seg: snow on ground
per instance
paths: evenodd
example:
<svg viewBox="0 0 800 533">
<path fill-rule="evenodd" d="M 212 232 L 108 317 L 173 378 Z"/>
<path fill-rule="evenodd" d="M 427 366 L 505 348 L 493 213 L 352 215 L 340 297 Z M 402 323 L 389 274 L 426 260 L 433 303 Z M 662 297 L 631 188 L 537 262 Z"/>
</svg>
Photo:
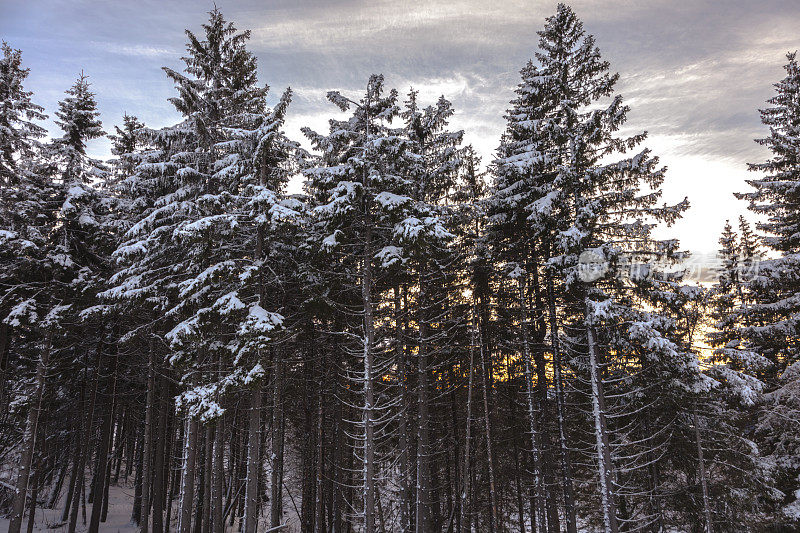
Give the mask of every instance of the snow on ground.
<svg viewBox="0 0 800 533">
<path fill-rule="evenodd" d="M 134 488 L 132 484 L 112 484 L 109 488 L 109 508 L 106 522 L 100 524 L 99 531 L 106 533 L 131 533 L 138 532 L 138 527 L 131 523 L 131 514 L 134 495 Z M 45 509 L 37 508 L 35 520 L 34 532 L 45 532 L 52 533 L 67 532 L 68 524 L 59 525 L 62 511 L 63 498 L 54 509 Z M 286 519 L 290 526 L 281 533 L 294 533 L 300 531 L 299 520 L 295 513 L 291 502 L 287 500 L 284 506 Z M 88 531 L 88 521 L 91 515 L 91 504 L 87 504 L 86 509 L 87 524 L 83 524 L 82 517 L 79 510 L 78 522 L 76 533 Z M 267 524 L 267 516 L 269 512 L 268 503 L 262 508 L 258 531 L 265 531 L 269 528 Z M 171 531 L 174 531 L 177 514 L 177 501 L 173 501 L 173 506 Z M 9 519 L 0 517 L 0 532 L 8 531 Z M 227 521 L 225 531 L 238 531 L 238 523 L 231 527 Z M 23 523 L 22 531 L 26 531 L 29 517 L 26 513 Z"/>
<path fill-rule="evenodd" d="M 131 504 L 133 500 L 133 485 L 113 485 L 109 486 L 109 505 L 107 521 L 100 524 L 100 531 L 111 533 L 132 533 L 137 531 L 137 527 L 131 523 Z M 60 522 L 62 510 L 61 506 L 57 504 L 56 509 L 43 509 L 37 508 L 36 513 L 34 531 L 55 533 L 67 531 L 67 524 L 58 527 L 50 528 Z M 77 532 L 87 531 L 88 523 L 91 513 L 91 505 L 87 505 L 87 525 L 83 525 L 80 511 L 78 518 Z M 0 531 L 7 531 L 9 520 L 5 518 L 0 518 Z M 27 529 L 28 517 L 26 514 L 23 524 L 23 531 Z"/>
</svg>

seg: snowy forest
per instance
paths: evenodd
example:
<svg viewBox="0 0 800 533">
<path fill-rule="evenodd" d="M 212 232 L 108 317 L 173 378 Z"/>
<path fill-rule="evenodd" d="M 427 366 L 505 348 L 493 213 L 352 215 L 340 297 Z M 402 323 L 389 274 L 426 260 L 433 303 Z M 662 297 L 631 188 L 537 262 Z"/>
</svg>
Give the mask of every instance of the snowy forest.
<svg viewBox="0 0 800 533">
<path fill-rule="evenodd" d="M 722 229 L 714 281 L 688 281 L 680 236 L 660 237 L 688 209 L 691 197 L 670 206 L 661 196 L 670 173 L 647 147 L 647 133 L 624 134 L 629 107 L 615 89 L 619 78 L 571 7 L 561 4 L 531 34 L 530 61 L 522 65 L 493 158 L 484 162 L 449 123 L 456 110 L 446 98 L 423 102 L 413 88 L 390 89 L 378 73 L 364 80 L 361 93 L 331 91 L 329 129 L 303 128 L 304 139 L 288 138 L 283 125 L 292 108 L 292 89 L 270 93 L 244 31 L 215 8 L 198 31 L 188 31 L 182 68 L 164 67 L 181 121 L 156 130 L 129 114 L 111 126 L 102 124 L 89 72 L 80 74 L 54 110 L 45 110 L 27 88 L 24 52 L 3 41 L 0 57 L 0 514 L 10 533 L 43 531 L 42 512 L 54 530 L 202 533 L 325 532 L 724 532 L 800 530 L 800 66 L 794 53 L 786 54 L 785 71 L 760 113 L 769 159 L 751 164 L 740 220 L 708 220 Z M 108 136 L 114 158 L 101 161 L 88 156 L 87 145 Z M 51 113 L 62 132 L 48 135 L 41 122 Z M 109 517 L 122 514 L 125 528 L 111 527 Z M 291 181 L 303 183 L 300 193 L 286 190 Z"/>
</svg>

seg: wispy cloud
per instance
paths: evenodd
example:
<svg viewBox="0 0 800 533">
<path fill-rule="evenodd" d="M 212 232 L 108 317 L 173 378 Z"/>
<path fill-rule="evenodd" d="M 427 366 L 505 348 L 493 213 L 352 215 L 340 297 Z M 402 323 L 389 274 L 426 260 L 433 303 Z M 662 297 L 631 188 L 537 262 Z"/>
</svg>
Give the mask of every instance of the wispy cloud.
<svg viewBox="0 0 800 533">
<path fill-rule="evenodd" d="M 180 52 L 176 50 L 145 45 L 144 44 L 126 45 L 122 45 L 117 43 L 107 42 L 93 42 L 91 43 L 98 49 L 109 53 L 127 56 L 156 58 L 159 57 L 167 58 L 180 56 Z"/>
</svg>

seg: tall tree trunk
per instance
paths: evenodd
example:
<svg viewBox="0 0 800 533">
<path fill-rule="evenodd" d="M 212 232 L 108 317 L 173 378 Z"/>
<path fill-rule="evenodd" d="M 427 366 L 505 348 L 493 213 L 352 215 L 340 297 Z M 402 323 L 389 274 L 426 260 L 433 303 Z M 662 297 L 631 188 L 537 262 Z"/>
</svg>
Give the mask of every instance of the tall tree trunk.
<svg viewBox="0 0 800 533">
<path fill-rule="evenodd" d="M 171 431 L 168 433 L 169 437 L 168 449 L 166 450 L 167 466 L 166 472 L 169 474 L 164 483 L 169 485 L 167 489 L 166 508 L 166 515 L 164 521 L 164 530 L 168 532 L 171 526 L 172 520 L 173 501 L 178 483 L 179 469 L 174 467 L 176 456 L 176 451 L 183 441 L 183 434 L 185 430 L 186 424 L 181 424 L 177 414 L 173 414 L 172 418 Z"/>
<path fill-rule="evenodd" d="M 115 422 L 118 418 L 119 403 L 117 397 L 117 380 L 119 365 L 119 354 L 117 350 L 114 360 L 114 369 L 112 378 L 111 399 L 111 407 L 109 417 L 109 423 L 107 439 L 107 449 L 105 474 L 102 493 L 102 506 L 100 519 L 101 523 L 105 523 L 107 519 L 109 503 L 109 494 L 111 478 L 112 458 L 115 433 Z"/>
<path fill-rule="evenodd" d="M 7 378 L 8 360 L 9 348 L 8 350 L 9 340 L 9 325 L 3 321 L 0 321 L 0 411 L 6 411 L 7 407 L 6 382 Z"/>
<path fill-rule="evenodd" d="M 158 431 L 154 461 L 154 476 L 152 492 L 152 533 L 164 533 L 164 504 L 166 496 L 166 481 L 169 459 L 168 455 L 170 448 L 171 438 L 167 431 L 169 419 L 170 402 L 168 396 L 166 379 L 161 379 L 160 391 Z"/>
<path fill-rule="evenodd" d="M 192 516 L 194 500 L 196 453 L 197 440 L 199 425 L 198 420 L 187 414 L 186 428 L 184 440 L 184 458 L 181 485 L 181 490 L 178 515 L 178 533 L 190 533 L 192 524 Z"/>
<path fill-rule="evenodd" d="M 212 521 L 212 505 L 211 501 L 213 480 L 212 481 L 214 434 L 215 426 L 210 423 L 206 425 L 204 444 L 204 456 L 205 460 L 204 467 L 204 492 L 202 526 L 202 533 L 211 533 Z"/>
<path fill-rule="evenodd" d="M 616 504 L 612 487 L 613 469 L 605 419 L 605 403 L 597 356 L 597 350 L 593 328 L 588 324 L 586 330 L 589 355 L 589 364 L 592 393 L 592 408 L 595 427 L 595 432 L 598 460 L 599 476 L 605 531 L 609 533 L 617 533 L 619 529 L 616 514 Z"/>
<path fill-rule="evenodd" d="M 496 491 L 492 441 L 490 417 L 489 397 L 491 388 L 489 380 L 490 373 L 489 362 L 485 352 L 485 348 L 483 336 L 482 317 L 479 321 L 478 337 L 480 350 L 479 349 L 482 371 L 482 385 L 484 416 L 484 427 L 486 443 L 487 465 L 489 481 L 490 517 L 489 532 L 493 532 L 495 527 L 499 527 L 498 516 L 498 508 Z"/>
<path fill-rule="evenodd" d="M 196 486 L 196 493 L 193 506 L 194 522 L 192 533 L 202 533 L 202 525 L 205 514 L 205 509 L 204 505 L 206 497 L 206 485 L 207 473 L 204 452 L 206 448 L 205 433 L 201 428 L 198 422 L 198 430 L 196 438 L 196 457 L 195 461 L 198 480 Z"/>
<path fill-rule="evenodd" d="M 97 533 L 99 530 L 105 484 L 105 478 L 108 471 L 108 443 L 111 430 L 111 422 L 112 414 L 106 409 L 103 418 L 100 437 L 99 448 L 97 454 L 96 469 L 94 480 L 92 507 L 89 526 L 89 533 Z"/>
<path fill-rule="evenodd" d="M 212 472 L 212 496 L 211 500 L 212 510 L 212 533 L 223 533 L 224 529 L 224 514 L 223 501 L 224 479 L 224 418 L 220 417 L 217 421 L 217 425 L 214 434 L 214 454 Z"/>
<path fill-rule="evenodd" d="M 283 380 L 283 364 L 281 347 L 275 347 L 273 351 L 274 368 L 273 373 L 273 405 L 272 428 L 271 456 L 272 462 L 271 481 L 270 526 L 274 528 L 282 525 L 283 513 L 283 492 L 282 488 L 283 480 L 284 438 Z"/>
<path fill-rule="evenodd" d="M 699 418 L 697 414 L 696 406 L 693 406 L 694 431 L 695 435 L 698 458 L 699 473 L 703 499 L 705 526 L 705 533 L 712 533 L 713 526 L 710 501 L 706 473 L 701 435 L 699 424 Z"/>
<path fill-rule="evenodd" d="M 532 277 L 533 299 L 532 308 L 537 310 L 536 319 L 531 321 L 535 324 L 536 347 L 533 353 L 536 365 L 538 404 L 538 419 L 541 467 L 540 474 L 542 476 L 547 517 L 547 532 L 552 533 L 560 533 L 560 522 L 558 502 L 555 492 L 556 485 L 552 453 L 553 447 L 550 434 L 546 426 L 546 417 L 548 413 L 548 384 L 545 355 L 546 347 L 545 341 L 547 328 L 545 319 L 537 256 L 529 255 L 533 265 L 531 269 Z M 527 302 L 531 303 L 531 299 L 529 293 Z"/>
<path fill-rule="evenodd" d="M 260 429 L 262 398 L 260 386 L 254 386 L 251 391 L 248 433 L 248 450 L 245 498 L 244 533 L 256 533 L 258 520 L 259 481 L 260 463 L 260 444 L 261 440 Z"/>
<path fill-rule="evenodd" d="M 153 448 L 152 443 L 152 437 L 153 417 L 155 394 L 155 359 L 154 342 L 151 334 L 149 345 L 148 377 L 147 386 L 144 437 L 144 446 L 142 452 L 142 476 L 141 483 L 142 489 L 140 523 L 140 532 L 147 533 L 150 531 L 149 524 L 149 519 L 151 503 L 151 496 L 150 491 L 152 475 L 151 461 Z"/>
<path fill-rule="evenodd" d="M 364 317 L 363 322 L 364 331 L 363 346 L 363 377 L 364 397 L 362 411 L 362 422 L 364 427 L 363 448 L 363 505 L 365 533 L 375 533 L 375 504 L 376 496 L 374 456 L 375 458 L 373 417 L 374 401 L 373 351 L 374 335 L 372 291 L 372 219 L 369 205 L 365 205 L 364 249 L 362 259 L 362 281 L 361 286 Z M 366 190 L 368 177 L 365 171 L 364 180 L 364 186 Z"/>
<path fill-rule="evenodd" d="M 41 457 L 39 457 L 38 463 L 33 473 L 31 481 L 32 486 L 27 526 L 26 533 L 33 533 L 34 528 L 38 494 L 40 486 L 41 470 L 43 466 L 41 459 Z"/>
<path fill-rule="evenodd" d="M 91 439 L 99 379 L 100 350 L 98 349 L 96 357 L 95 369 L 95 373 L 89 407 L 85 417 L 81 441 L 79 444 L 79 453 L 76 483 L 72 503 L 68 528 L 68 533 L 74 533 L 77 526 L 77 521 L 81 497 L 85 496 L 85 469 L 88 452 L 89 443 Z M 85 522 L 85 500 L 83 506 L 84 524 Z M 88 377 L 88 362 L 85 367 L 85 373 Z"/>
<path fill-rule="evenodd" d="M 36 374 L 36 387 L 33 397 L 33 401 L 28 412 L 21 450 L 19 467 L 8 532 L 13 533 L 19 533 L 21 529 L 27 496 L 30 474 L 36 443 L 36 438 L 42 399 L 46 383 L 46 375 L 52 342 L 52 331 L 48 330 L 44 347 L 40 352 Z"/>
<path fill-rule="evenodd" d="M 140 438 L 137 433 L 134 446 L 134 455 L 136 464 L 135 469 L 133 507 L 131 515 L 131 522 L 137 525 L 141 525 L 142 497 L 143 458 L 144 438 L 144 434 Z M 74 469 L 77 471 L 77 464 Z"/>
<path fill-rule="evenodd" d="M 114 458 L 115 462 L 114 467 L 114 483 L 118 483 L 122 470 L 123 457 L 126 443 L 127 428 L 129 423 L 129 410 L 126 406 L 120 405 L 119 407 L 114 446 Z"/>
<path fill-rule="evenodd" d="M 409 487 L 410 465 L 408 449 L 409 445 L 408 412 L 409 407 L 408 394 L 408 367 L 406 358 L 400 292 L 399 284 L 394 287 L 393 295 L 395 331 L 395 360 L 398 368 L 401 391 L 401 404 L 402 412 L 398 422 L 399 428 L 400 477 L 400 533 L 406 533 L 411 530 L 410 513 L 411 492 Z"/>
<path fill-rule="evenodd" d="M 315 511 L 314 532 L 319 533 L 325 533 L 325 497 L 324 493 L 325 479 L 324 473 L 325 457 L 325 394 L 328 377 L 326 352 L 322 352 L 321 356 L 316 353 L 313 332 L 312 328 L 312 359 L 316 361 L 319 356 L 318 384 L 320 384 L 317 395 L 316 432 L 317 448 L 316 453 L 315 492 Z"/>
<path fill-rule="evenodd" d="M 428 531 L 432 530 L 431 517 L 431 481 L 430 477 L 431 467 L 430 435 L 429 422 L 429 380 L 427 338 L 426 305 L 426 282 L 424 278 L 425 267 L 424 262 L 420 266 L 418 302 L 418 323 L 419 333 L 418 342 L 417 397 L 418 423 L 417 432 L 417 483 L 416 506 L 416 532 Z"/>
<path fill-rule="evenodd" d="M 511 436 L 514 464 L 514 480 L 516 487 L 516 494 L 518 517 L 519 533 L 525 533 L 526 531 L 524 516 L 524 501 L 522 483 L 520 471 L 521 463 L 519 455 L 518 436 L 519 424 L 513 423 Z M 517 388 L 512 386 L 509 395 L 509 409 L 512 422 L 518 420 L 517 407 Z M 508 382 L 513 384 L 516 380 L 516 374 L 513 370 L 512 362 L 509 354 L 506 355 L 506 367 L 509 369 Z"/>
<path fill-rule="evenodd" d="M 532 356 L 531 352 L 528 332 L 529 322 L 527 302 L 525 291 L 526 284 L 522 276 L 519 280 L 519 299 L 522 318 L 521 323 L 523 350 L 524 374 L 526 385 L 526 397 L 528 413 L 528 421 L 530 430 L 535 493 L 534 499 L 535 503 L 535 509 L 531 508 L 531 532 L 545 531 L 547 520 L 545 510 L 545 500 L 541 458 L 540 439 L 538 435 L 537 418 L 534 402 L 531 361 Z"/>
<path fill-rule="evenodd" d="M 477 340 L 478 318 L 476 306 L 473 301 L 472 310 L 472 321 L 470 337 L 468 386 L 467 390 L 464 457 L 462 471 L 462 488 L 460 496 L 460 525 L 463 531 L 470 532 L 472 529 L 471 513 L 469 511 L 469 501 L 471 474 L 471 458 L 470 454 L 471 450 L 472 409 L 474 374 L 474 361 L 475 347 Z"/>
<path fill-rule="evenodd" d="M 558 333 L 558 322 L 552 275 L 548 270 L 546 276 L 546 284 L 551 346 L 553 357 L 553 379 L 556 392 L 557 418 L 557 423 L 559 435 L 559 445 L 562 479 L 562 488 L 564 496 L 567 533 L 577 533 L 577 523 L 571 465 L 566 438 L 565 425 L 565 400 L 564 396 L 562 372 L 561 350 Z"/>
<path fill-rule="evenodd" d="M 69 458 L 64 458 L 60 461 L 61 465 L 56 481 L 51 488 L 50 497 L 48 498 L 47 507 L 51 509 L 55 507 L 63 487 L 63 483 L 66 476 L 66 472 L 70 464 Z"/>
</svg>

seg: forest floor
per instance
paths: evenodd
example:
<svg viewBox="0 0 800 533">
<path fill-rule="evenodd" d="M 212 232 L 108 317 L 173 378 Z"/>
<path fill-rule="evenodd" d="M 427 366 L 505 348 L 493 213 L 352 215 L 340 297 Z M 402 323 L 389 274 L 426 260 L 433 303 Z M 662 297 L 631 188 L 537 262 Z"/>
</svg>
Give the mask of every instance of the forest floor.
<svg viewBox="0 0 800 533">
<path fill-rule="evenodd" d="M 131 512 L 134 495 L 134 489 L 133 484 L 111 484 L 109 488 L 109 503 L 108 514 L 106 522 L 100 524 L 99 531 L 106 533 L 131 533 L 138 532 L 139 528 L 131 522 Z M 68 528 L 68 523 L 61 523 L 62 506 L 58 504 L 55 509 L 39 508 L 37 506 L 33 532 L 44 532 L 55 533 L 66 532 Z M 78 522 L 76 532 L 82 533 L 88 530 L 88 523 L 91 513 L 91 507 L 89 503 L 86 507 L 86 523 L 85 525 L 79 510 Z M 290 524 L 284 531 L 288 533 L 300 532 L 295 513 L 287 513 Z M 0 532 L 7 532 L 9 523 L 8 518 L 0 517 Z M 264 515 L 265 509 L 262 509 L 262 516 L 258 527 L 260 531 L 268 529 Z M 177 502 L 173 502 L 172 527 L 174 529 L 177 513 Z M 22 531 L 27 531 L 28 519 L 27 514 L 23 522 Z M 225 527 L 229 531 L 239 531 L 236 524 L 232 527 Z"/>
<path fill-rule="evenodd" d="M 131 533 L 137 531 L 137 527 L 131 523 L 131 503 L 133 499 L 133 486 L 119 485 L 112 484 L 109 488 L 109 504 L 107 520 L 100 525 L 100 531 L 111 533 Z M 58 532 L 67 531 L 69 524 L 60 524 L 62 509 L 60 505 L 53 509 L 45 509 L 37 508 L 34 525 L 34 532 Z M 82 517 L 79 512 L 77 531 L 82 532 L 87 530 L 91 511 L 91 505 L 87 505 L 87 525 L 83 524 Z M 7 531 L 9 520 L 5 518 L 0 518 L 0 531 Z M 26 531 L 28 520 L 28 515 L 24 520 L 22 530 Z"/>
</svg>

